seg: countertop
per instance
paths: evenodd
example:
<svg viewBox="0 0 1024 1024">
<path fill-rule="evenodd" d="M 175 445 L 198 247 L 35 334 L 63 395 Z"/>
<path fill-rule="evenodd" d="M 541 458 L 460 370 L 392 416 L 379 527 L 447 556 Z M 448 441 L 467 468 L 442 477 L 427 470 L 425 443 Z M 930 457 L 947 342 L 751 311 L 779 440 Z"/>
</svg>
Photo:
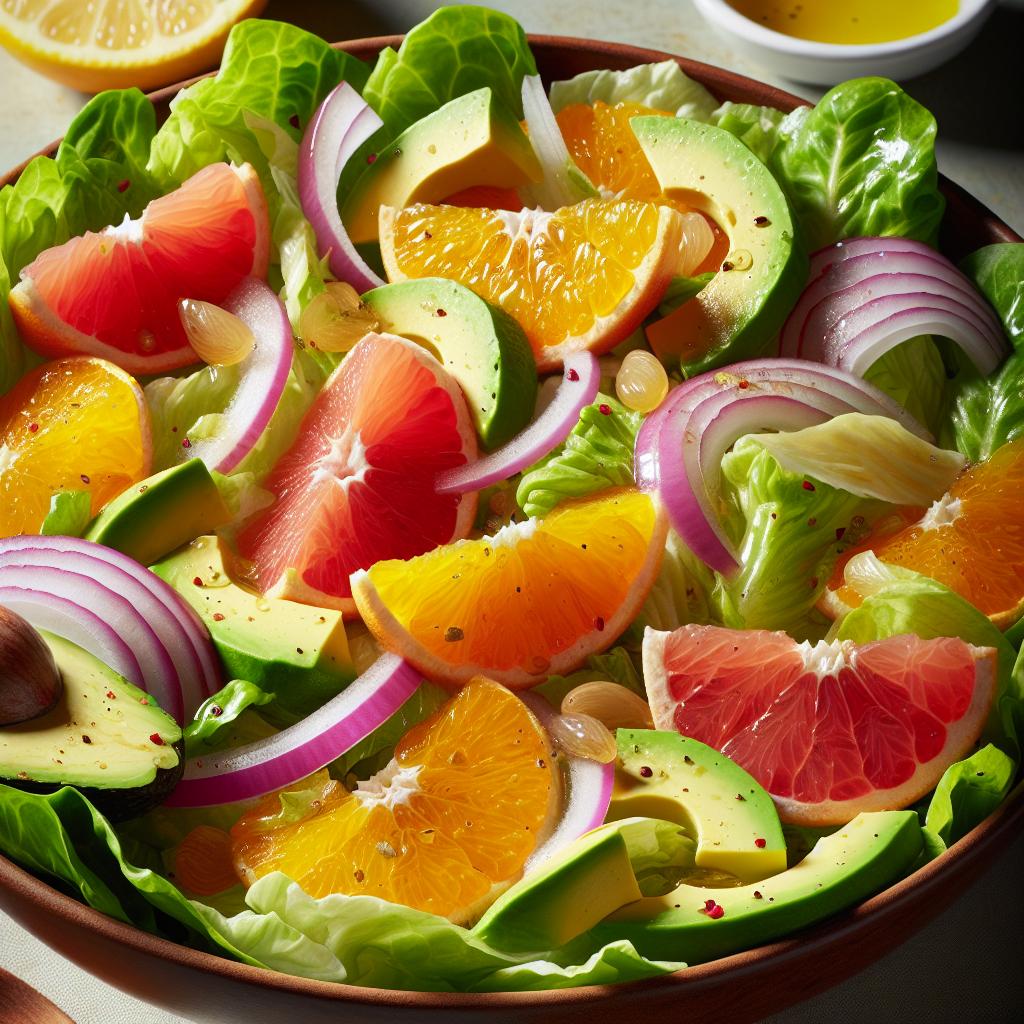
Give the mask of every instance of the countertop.
<svg viewBox="0 0 1024 1024">
<path fill-rule="evenodd" d="M 861 974 L 824 994 L 770 1018 L 770 1024 L 860 1023 L 997 1024 L 1018 1019 L 1024 988 L 1019 950 L 1024 946 L 1024 891 L 1019 868 L 1024 862 L 1024 837 L 1019 838 L 931 925 Z M 1019 232 L 1024 233 L 1024 65 L 1018 52 L 1024 39 L 1024 0 L 1004 0 L 975 42 L 959 57 L 939 70 L 902 84 L 937 116 L 940 128 L 939 168 L 979 198 Z M 738 70 L 814 100 L 822 91 L 774 76 L 735 56 L 696 13 L 690 0 L 560 0 L 494 0 L 490 5 L 513 13 L 528 31 L 614 40 L 660 49 Z M 183 1020 L 105 985 L 62 958 L 0 913 L 0 965 L 34 985 L 81 1024 L 182 1024 Z M 0 50 L 0 168 L 14 166 L 61 135 L 86 98 L 34 73 Z M 271 0 L 265 16 L 294 21 L 333 40 L 404 31 L 439 5 L 428 0 L 327 0 Z M 253 1024 L 262 1024 L 258 1006 L 253 1005 Z"/>
</svg>

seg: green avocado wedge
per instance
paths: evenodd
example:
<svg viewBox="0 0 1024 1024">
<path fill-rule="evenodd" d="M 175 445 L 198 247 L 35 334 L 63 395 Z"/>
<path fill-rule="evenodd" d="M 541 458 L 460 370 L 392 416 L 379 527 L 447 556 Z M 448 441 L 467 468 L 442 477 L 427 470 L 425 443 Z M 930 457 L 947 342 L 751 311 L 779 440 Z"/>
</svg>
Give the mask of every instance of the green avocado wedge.
<svg viewBox="0 0 1024 1024">
<path fill-rule="evenodd" d="M 284 724 L 307 715 L 345 688 L 356 676 L 341 612 L 279 599 L 265 598 L 233 581 L 226 568 L 224 547 L 217 536 L 200 537 L 150 569 L 177 590 L 200 616 L 206 626 L 229 677 L 250 681 L 277 699 L 261 713 Z"/>
<path fill-rule="evenodd" d="M 757 881 L 786 870 L 787 862 L 786 846 L 776 808 L 769 795 L 752 776 L 726 756 L 696 740 L 668 731 L 619 729 L 617 733 L 618 757 L 613 795 L 608 815 L 609 820 L 642 816 L 677 822 L 697 838 L 696 867 L 728 873 L 746 883 Z"/>
<path fill-rule="evenodd" d="M 143 565 L 149 565 L 203 534 L 207 534 L 230 521 L 231 515 L 206 465 L 200 459 L 195 458 L 153 475 L 128 489 L 104 507 L 88 526 L 84 535 L 86 539 L 125 553 Z"/>
<path fill-rule="evenodd" d="M 501 446 L 525 428 L 534 414 L 537 389 L 537 370 L 530 345 L 518 323 L 502 310 L 486 302 L 465 286 L 442 278 L 425 278 L 388 284 L 364 293 L 363 301 L 380 322 L 380 329 L 415 341 L 432 351 L 462 388 L 482 444 L 489 451 Z"/>
<path fill-rule="evenodd" d="M 686 377 L 760 354 L 774 338 L 807 281 L 807 257 L 796 241 L 792 216 L 784 193 L 766 166 L 733 134 L 708 124 L 677 118 L 644 116 L 631 119 L 630 123 L 664 193 L 713 218 L 729 238 L 729 253 L 712 280 L 692 299 L 647 329 L 647 338 L 656 354 L 665 361 L 678 358 Z"/>
<path fill-rule="evenodd" d="M 712 889 L 685 884 L 662 896 L 648 897 L 627 905 L 591 929 L 589 936 L 596 948 L 611 941 L 627 939 L 644 957 L 702 963 L 785 936 L 853 905 L 878 892 L 905 875 L 919 857 L 923 841 L 918 815 L 911 810 L 862 813 L 832 835 L 822 838 L 799 864 L 776 876 L 741 887 Z"/>
<path fill-rule="evenodd" d="M 88 652 L 65 639 L 40 631 L 56 662 L 65 686 L 59 701 L 48 713 L 17 725 L 0 728 L 0 781 L 32 792 L 50 792 L 65 784 L 76 787 L 113 821 L 133 817 L 160 803 L 175 786 L 183 771 L 181 728 L 150 697 Z"/>
</svg>

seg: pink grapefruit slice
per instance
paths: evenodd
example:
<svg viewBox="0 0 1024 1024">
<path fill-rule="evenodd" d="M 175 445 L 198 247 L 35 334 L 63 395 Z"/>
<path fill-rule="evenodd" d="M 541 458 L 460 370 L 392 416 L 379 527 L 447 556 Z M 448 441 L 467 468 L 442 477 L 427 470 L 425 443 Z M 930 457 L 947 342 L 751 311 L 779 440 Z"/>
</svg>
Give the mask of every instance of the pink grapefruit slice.
<svg viewBox="0 0 1024 1024">
<path fill-rule="evenodd" d="M 252 166 L 217 163 L 200 170 L 175 191 L 150 203 L 139 218 L 96 232 L 89 232 L 43 252 L 21 272 L 21 281 L 9 294 L 9 303 L 22 338 L 29 347 L 49 358 L 78 354 L 100 356 L 136 375 L 161 373 L 198 362 L 179 320 L 177 302 L 184 297 L 220 304 L 246 276 L 265 277 L 268 265 L 270 232 L 267 207 L 259 180 Z"/>
<path fill-rule="evenodd" d="M 653 716 L 658 729 L 673 730 L 714 747 L 749 771 L 773 796 L 783 821 L 813 827 L 844 824 L 861 812 L 904 808 L 931 790 L 950 764 L 967 756 L 980 735 L 996 692 L 997 651 L 974 647 L 957 638 L 921 639 L 913 635 L 901 635 L 861 645 L 843 641 L 798 644 L 783 632 L 739 631 L 711 626 L 686 625 L 670 633 L 647 629 L 643 643 L 643 668 Z"/>
<path fill-rule="evenodd" d="M 357 343 L 326 384 L 302 422 L 297 440 L 276 464 L 264 486 L 275 495 L 276 501 L 247 525 L 238 538 L 239 555 L 253 564 L 256 584 L 266 594 L 339 609 L 349 617 L 357 614 L 349 582 L 350 574 L 384 559 L 408 559 L 468 534 L 475 514 L 476 495 L 439 495 L 433 485 L 438 473 L 476 459 L 477 447 L 472 419 L 459 387 L 430 353 L 410 341 L 390 335 L 370 334 Z"/>
</svg>

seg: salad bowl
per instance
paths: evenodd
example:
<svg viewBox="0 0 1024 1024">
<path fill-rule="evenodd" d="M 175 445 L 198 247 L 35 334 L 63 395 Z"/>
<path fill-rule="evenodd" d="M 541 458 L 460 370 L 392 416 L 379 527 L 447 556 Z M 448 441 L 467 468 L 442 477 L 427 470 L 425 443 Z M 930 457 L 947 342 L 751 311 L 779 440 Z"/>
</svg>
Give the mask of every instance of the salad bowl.
<svg viewBox="0 0 1024 1024">
<path fill-rule="evenodd" d="M 594 1021 L 636 1019 L 640 1013 L 667 1010 L 694 1023 L 755 1020 L 829 988 L 872 963 L 941 912 L 1018 832 L 1024 819 L 1024 784 L 1017 786 L 994 813 L 950 849 L 903 880 L 856 907 L 796 936 L 648 981 L 540 992 L 473 994 L 391 991 L 307 980 L 238 963 L 159 938 L 94 911 L 0 856 L 0 907 L 53 948 L 106 981 L 137 996 L 191 1018 L 231 1024 L 293 1017 L 304 1022 L 435 1020 Z M 720 100 L 769 105 L 788 111 L 804 102 L 793 95 L 718 68 L 654 51 L 618 44 L 548 36 L 529 37 L 541 74 L 547 81 L 601 68 L 616 70 L 671 58 Z M 954 261 L 985 244 L 1022 241 L 1013 230 L 952 182 L 941 179 L 947 206 L 941 234 L 941 247 Z M 372 60 L 383 47 L 399 45 L 400 36 L 340 43 L 338 47 L 362 59 Z M 159 118 L 166 117 L 169 101 L 185 82 L 151 95 Z M 0 181 L 1 186 L 16 179 L 18 168 Z"/>
</svg>

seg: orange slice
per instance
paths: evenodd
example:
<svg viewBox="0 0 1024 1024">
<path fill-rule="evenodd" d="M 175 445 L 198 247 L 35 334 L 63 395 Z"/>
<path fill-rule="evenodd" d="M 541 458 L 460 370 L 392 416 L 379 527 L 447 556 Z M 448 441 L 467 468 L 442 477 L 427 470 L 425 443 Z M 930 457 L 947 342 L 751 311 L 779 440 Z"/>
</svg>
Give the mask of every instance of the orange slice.
<svg viewBox="0 0 1024 1024">
<path fill-rule="evenodd" d="M 999 448 L 988 460 L 967 470 L 918 520 L 898 529 L 878 528 L 864 542 L 845 553 L 836 566 L 820 607 L 835 618 L 862 603 L 863 595 L 845 572 L 848 561 L 859 552 L 871 549 L 881 562 L 900 566 L 929 576 L 955 591 L 992 619 L 999 628 L 1007 628 L 1024 613 L 1024 521 L 1021 517 L 1021 500 L 1024 493 L 1024 439 L 1018 439 Z"/>
<path fill-rule="evenodd" d="M 51 497 L 60 491 L 89 491 L 92 515 L 131 485 L 149 474 L 151 465 L 151 438 L 149 418 L 142 390 L 132 377 L 104 359 L 76 357 L 45 364 L 24 376 L 12 390 L 0 399 L 0 536 L 39 532 L 49 509 Z"/>
<path fill-rule="evenodd" d="M 517 696 L 490 680 L 476 679 L 401 740 L 389 765 L 350 792 L 337 782 L 320 775 L 309 780 L 302 794 L 273 794 L 238 821 L 231 831 L 236 869 L 249 884 L 271 871 L 281 870 L 315 898 L 332 893 L 371 895 L 465 923 L 473 918 L 521 874 L 527 858 L 547 832 L 560 807 L 560 785 L 546 732 Z"/>
<path fill-rule="evenodd" d="M 133 86 L 148 89 L 185 79 L 218 63 L 230 27 L 243 18 L 259 14 L 267 0 L 101 0 L 4 0 L 0 5 L 0 43 L 18 59 L 47 76 L 73 88 L 90 93 Z"/>
<path fill-rule="evenodd" d="M 417 204 L 402 210 L 382 206 L 380 216 L 380 246 L 389 280 L 440 276 L 461 282 L 514 317 L 527 333 L 540 370 L 556 369 L 568 353 L 585 349 L 605 353 L 634 330 L 661 298 L 677 266 L 683 226 L 681 214 L 669 208 L 635 200 L 593 200 L 550 212 L 536 210 L 512 211 Z"/>
<path fill-rule="evenodd" d="M 365 623 L 385 648 L 399 653 L 432 679 L 457 685 L 480 673 L 516 689 L 543 683 L 549 674 L 564 674 L 577 668 L 587 656 L 610 645 L 637 613 L 655 579 L 664 551 L 667 527 L 661 508 L 647 495 L 631 489 L 613 489 L 590 499 L 564 503 L 543 520 L 531 519 L 505 526 L 493 536 L 446 545 L 407 561 L 383 561 L 352 576 L 352 595 Z"/>
</svg>

